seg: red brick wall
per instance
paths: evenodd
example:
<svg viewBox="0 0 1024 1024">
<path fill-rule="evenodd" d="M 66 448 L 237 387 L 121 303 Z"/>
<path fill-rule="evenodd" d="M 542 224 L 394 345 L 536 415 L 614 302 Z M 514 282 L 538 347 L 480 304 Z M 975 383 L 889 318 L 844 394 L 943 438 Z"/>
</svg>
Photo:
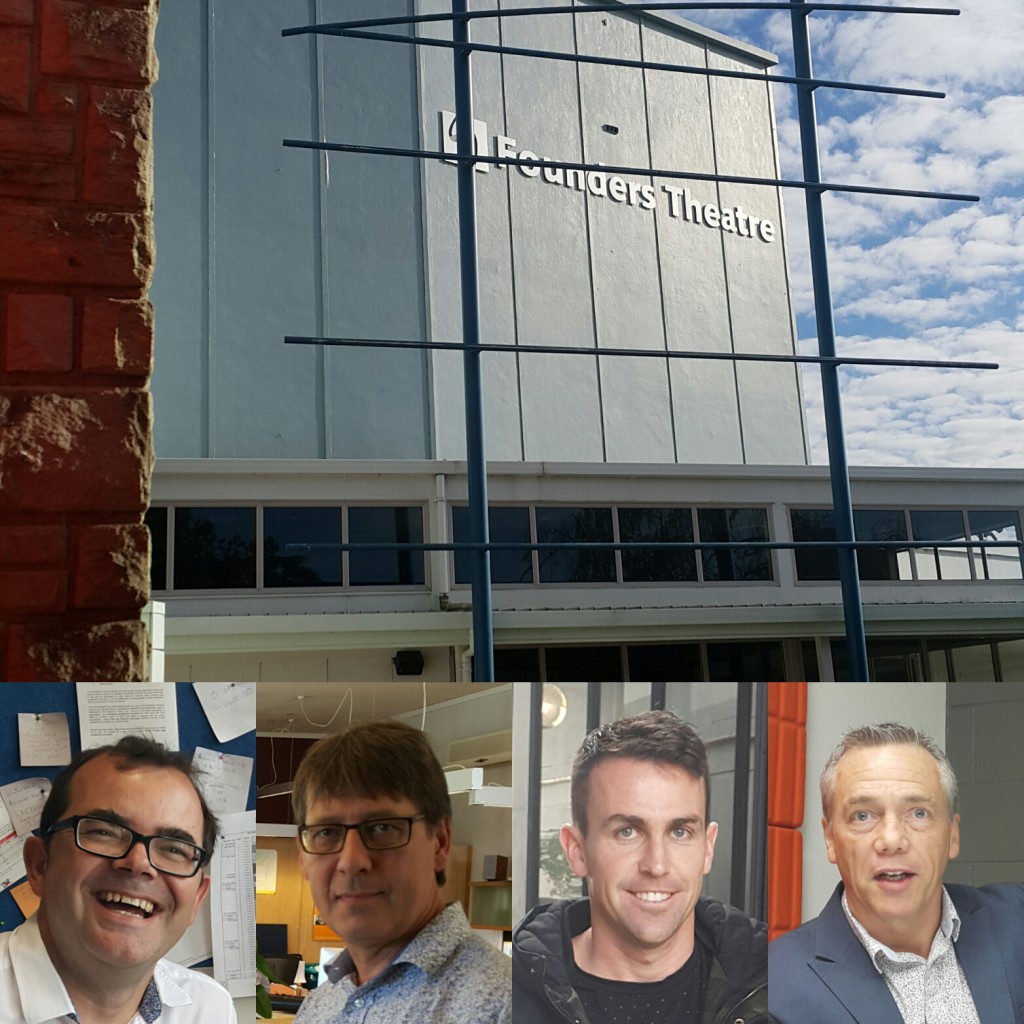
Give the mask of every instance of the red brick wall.
<svg viewBox="0 0 1024 1024">
<path fill-rule="evenodd" d="M 148 502 L 152 455 L 151 404 L 147 387 L 152 355 L 152 312 L 146 297 L 153 265 L 151 170 L 151 85 L 157 73 L 153 45 L 157 0 L 0 0 L 0 677 L 4 680 L 133 680 L 147 678 L 146 634 L 138 616 L 148 596 L 149 540 L 142 518 Z"/>
</svg>

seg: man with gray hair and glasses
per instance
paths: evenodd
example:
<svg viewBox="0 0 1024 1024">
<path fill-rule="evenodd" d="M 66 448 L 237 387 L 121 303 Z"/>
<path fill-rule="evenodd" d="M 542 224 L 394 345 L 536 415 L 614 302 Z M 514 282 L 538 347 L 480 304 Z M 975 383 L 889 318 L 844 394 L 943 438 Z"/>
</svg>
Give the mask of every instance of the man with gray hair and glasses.
<svg viewBox="0 0 1024 1024">
<path fill-rule="evenodd" d="M 958 855 L 960 840 L 956 777 L 948 760 L 931 737 L 910 727 L 888 722 L 849 730 L 832 753 L 821 775 L 822 823 L 828 857 L 843 878 L 820 916 L 774 941 L 769 948 L 769 1012 L 781 1024 L 1024 1024 L 1024 884 L 1010 883 L 975 887 L 941 883 L 948 860 Z"/>
</svg>

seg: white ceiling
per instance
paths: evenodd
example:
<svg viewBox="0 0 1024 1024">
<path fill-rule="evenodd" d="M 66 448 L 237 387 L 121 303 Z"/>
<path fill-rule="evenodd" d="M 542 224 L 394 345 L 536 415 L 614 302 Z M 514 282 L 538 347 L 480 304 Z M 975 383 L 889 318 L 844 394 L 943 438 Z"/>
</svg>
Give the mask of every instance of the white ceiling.
<svg viewBox="0 0 1024 1024">
<path fill-rule="evenodd" d="M 295 716 L 290 728 L 292 733 L 319 735 L 335 731 L 348 724 L 350 713 L 352 724 L 380 716 L 393 717 L 423 708 L 425 686 L 427 706 L 471 695 L 478 695 L 496 684 L 395 682 L 365 683 L 315 683 L 257 683 L 256 729 L 261 733 L 284 729 L 290 716 Z"/>
</svg>

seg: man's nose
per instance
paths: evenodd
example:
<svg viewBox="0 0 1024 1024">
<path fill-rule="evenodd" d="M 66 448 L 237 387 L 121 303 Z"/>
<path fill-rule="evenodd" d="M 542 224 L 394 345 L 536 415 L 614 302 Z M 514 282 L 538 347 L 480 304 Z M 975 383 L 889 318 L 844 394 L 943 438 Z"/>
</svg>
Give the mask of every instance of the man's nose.
<svg viewBox="0 0 1024 1024">
<path fill-rule="evenodd" d="M 665 837 L 651 836 L 644 841 L 639 867 L 644 873 L 654 875 L 662 875 L 668 871 L 668 856 Z"/>
<path fill-rule="evenodd" d="M 131 846 L 122 857 L 116 859 L 115 866 L 123 869 L 130 870 L 134 873 L 147 873 L 155 876 L 156 870 L 151 864 L 145 844 L 140 840 L 135 840 Z"/>
<path fill-rule="evenodd" d="M 368 871 L 372 863 L 371 853 L 367 850 L 357 829 L 350 829 L 346 835 L 342 849 L 338 854 L 336 869 L 347 874 L 353 874 Z"/>
<path fill-rule="evenodd" d="M 906 840 L 906 831 L 904 823 L 898 814 L 887 814 L 882 818 L 876 838 L 876 849 L 888 851 L 898 851 L 905 848 Z"/>
</svg>

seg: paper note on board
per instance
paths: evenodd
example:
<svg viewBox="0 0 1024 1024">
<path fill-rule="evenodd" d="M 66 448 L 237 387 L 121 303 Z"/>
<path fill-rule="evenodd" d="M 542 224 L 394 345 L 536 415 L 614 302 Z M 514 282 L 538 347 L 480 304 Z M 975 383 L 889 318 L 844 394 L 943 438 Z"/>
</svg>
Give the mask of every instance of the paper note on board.
<svg viewBox="0 0 1024 1024">
<path fill-rule="evenodd" d="M 193 683 L 194 689 L 219 743 L 225 743 L 255 729 L 255 707 L 256 689 L 254 683 Z"/>
<path fill-rule="evenodd" d="M 68 764 L 71 759 L 71 750 L 68 724 L 66 713 L 18 713 L 20 760 L 21 766 L 55 766 Z"/>
<path fill-rule="evenodd" d="M 48 779 L 40 777 L 16 781 L 0 787 L 0 795 L 9 815 L 16 834 L 20 836 L 26 836 L 39 826 L 41 812 L 52 787 Z"/>
<path fill-rule="evenodd" d="M 248 756 L 228 754 L 197 746 L 193 755 L 193 766 L 201 772 L 200 784 L 207 802 L 215 814 L 235 813 L 246 810 L 254 759 Z"/>
<path fill-rule="evenodd" d="M 213 877 L 211 891 L 214 957 L 214 976 L 234 997 L 251 996 L 255 982 L 255 954 L 256 950 L 254 874 L 255 860 L 255 811 L 226 815 L 221 820 L 222 834 L 215 851 L 211 872 Z"/>
<path fill-rule="evenodd" d="M 179 750 L 176 692 L 175 684 L 87 683 L 76 682 L 81 731 L 81 746 L 83 750 L 114 743 L 126 735 L 144 735 L 153 738 L 172 750 Z"/>
<path fill-rule="evenodd" d="M 19 908 L 26 919 L 32 916 L 39 907 L 41 900 L 33 891 L 29 882 L 26 881 L 10 888 L 10 893 Z"/>
</svg>

